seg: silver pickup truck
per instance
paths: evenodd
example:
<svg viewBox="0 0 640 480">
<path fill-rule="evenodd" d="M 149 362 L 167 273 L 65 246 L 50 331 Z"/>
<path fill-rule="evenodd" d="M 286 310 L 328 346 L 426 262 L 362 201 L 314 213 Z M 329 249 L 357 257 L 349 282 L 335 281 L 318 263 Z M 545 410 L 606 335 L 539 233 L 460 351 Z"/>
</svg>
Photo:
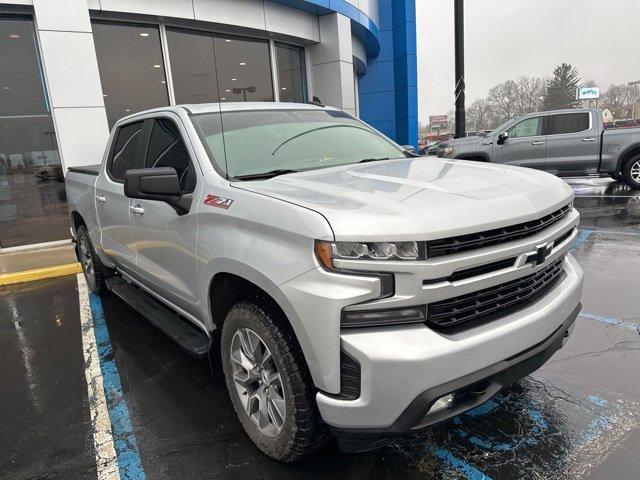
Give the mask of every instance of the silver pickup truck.
<svg viewBox="0 0 640 480">
<path fill-rule="evenodd" d="M 139 113 L 116 122 L 100 166 L 68 169 L 66 184 L 77 253 L 90 289 L 98 295 L 110 290 L 194 356 L 208 359 L 213 371 L 222 371 L 238 418 L 256 447 L 278 461 L 293 461 L 319 448 L 333 435 L 345 451 L 360 451 L 377 447 L 396 435 L 417 431 L 483 403 L 501 389 L 540 367 L 568 339 L 580 307 L 583 273 L 568 251 L 577 234 L 579 215 L 573 207 L 573 192 L 564 181 L 542 171 L 456 160 L 417 158 L 367 125 L 341 110 L 305 104 L 242 103 L 175 106 Z"/>
<path fill-rule="evenodd" d="M 449 140 L 440 144 L 437 153 L 438 157 L 463 159 L 521 166 L 539 169 L 561 176 L 608 176 L 624 182 L 634 189 L 640 189 L 640 128 L 624 128 L 608 129 L 604 128 L 601 109 L 575 109 L 532 113 L 508 121 L 486 135 Z"/>
</svg>

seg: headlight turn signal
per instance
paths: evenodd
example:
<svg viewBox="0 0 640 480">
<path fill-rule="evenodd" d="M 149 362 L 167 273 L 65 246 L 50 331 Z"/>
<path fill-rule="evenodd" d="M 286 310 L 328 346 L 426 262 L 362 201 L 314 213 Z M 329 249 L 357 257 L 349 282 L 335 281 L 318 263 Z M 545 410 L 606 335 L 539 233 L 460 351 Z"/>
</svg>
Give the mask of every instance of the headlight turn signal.
<svg viewBox="0 0 640 480">
<path fill-rule="evenodd" d="M 394 242 L 369 242 L 365 243 L 357 242 L 329 242 L 316 240 L 315 245 L 315 253 L 320 263 L 327 269 L 332 270 L 335 268 L 333 263 L 334 259 L 357 260 L 417 260 L 425 257 L 421 251 L 420 244 L 414 241 Z"/>
</svg>

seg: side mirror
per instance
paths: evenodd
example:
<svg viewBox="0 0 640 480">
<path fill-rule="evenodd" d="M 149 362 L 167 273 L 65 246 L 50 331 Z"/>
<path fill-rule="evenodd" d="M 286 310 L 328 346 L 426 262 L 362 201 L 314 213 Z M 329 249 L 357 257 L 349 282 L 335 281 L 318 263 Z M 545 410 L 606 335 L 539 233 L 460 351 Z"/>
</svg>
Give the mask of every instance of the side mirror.
<svg viewBox="0 0 640 480">
<path fill-rule="evenodd" d="M 406 151 L 410 153 L 415 153 L 415 149 L 413 145 L 403 145 L 402 148 Z"/>
<path fill-rule="evenodd" d="M 124 192 L 126 197 L 142 199 L 162 201 L 167 203 L 175 210 L 178 215 L 183 215 L 189 212 L 192 202 L 192 196 L 182 194 L 179 178 L 175 169 L 171 167 L 156 167 L 158 168 L 132 169 L 125 172 L 124 185 Z"/>
<path fill-rule="evenodd" d="M 506 131 L 501 133 L 498 136 L 497 143 L 501 145 L 504 144 L 509 137 L 508 131 L 507 133 Z"/>
<path fill-rule="evenodd" d="M 181 198 L 181 191 L 180 182 L 176 170 L 171 167 L 157 167 L 159 168 L 131 169 L 126 171 L 124 181 L 124 192 L 126 197 L 133 198 L 165 201 Z"/>
</svg>

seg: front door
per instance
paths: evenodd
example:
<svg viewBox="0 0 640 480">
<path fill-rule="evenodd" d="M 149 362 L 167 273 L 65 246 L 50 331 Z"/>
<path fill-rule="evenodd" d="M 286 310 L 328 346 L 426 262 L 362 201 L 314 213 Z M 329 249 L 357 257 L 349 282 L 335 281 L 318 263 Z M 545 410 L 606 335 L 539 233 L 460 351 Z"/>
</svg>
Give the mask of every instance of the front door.
<svg viewBox="0 0 640 480">
<path fill-rule="evenodd" d="M 498 144 L 494 146 L 494 154 L 496 159 L 496 163 L 500 163 L 520 166 L 541 169 L 545 169 L 546 153 L 546 139 L 542 134 L 543 116 L 537 116 L 523 119 L 508 130 L 508 137 L 503 144 Z"/>
<path fill-rule="evenodd" d="M 188 313 L 195 316 L 200 309 L 198 292 L 196 247 L 197 229 L 196 214 L 197 206 L 194 202 L 187 214 L 179 213 L 170 205 L 163 201 L 131 199 L 132 210 L 131 217 L 137 273 L 136 278 L 144 285 L 154 292 Z M 198 180 L 201 175 L 190 153 L 190 145 L 184 141 L 186 137 L 180 127 L 181 123 L 179 117 L 166 113 L 163 117 L 152 119 L 149 126 L 150 134 L 144 157 L 144 168 L 161 167 L 174 167 L 180 178 L 183 195 L 198 198 L 197 192 L 202 186 L 202 181 Z"/>
<path fill-rule="evenodd" d="M 130 222 L 130 201 L 124 194 L 123 182 L 125 173 L 128 169 L 141 167 L 142 161 L 143 133 L 144 121 L 138 121 L 119 127 L 115 133 L 108 160 L 104 169 L 100 174 L 96 183 L 95 194 L 96 211 L 101 228 L 101 244 L 106 254 L 113 260 L 117 267 L 128 273 L 135 270 L 135 252 L 132 245 L 133 239 Z"/>
</svg>

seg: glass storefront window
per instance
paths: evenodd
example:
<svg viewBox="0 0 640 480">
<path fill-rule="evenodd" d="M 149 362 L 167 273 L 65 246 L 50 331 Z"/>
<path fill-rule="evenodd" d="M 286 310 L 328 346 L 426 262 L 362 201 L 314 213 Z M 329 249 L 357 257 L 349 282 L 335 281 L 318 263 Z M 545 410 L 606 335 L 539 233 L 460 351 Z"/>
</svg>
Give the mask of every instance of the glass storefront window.
<svg viewBox="0 0 640 480">
<path fill-rule="evenodd" d="M 274 101 L 273 86 L 268 41 L 239 39 L 235 37 L 223 37 L 205 32 L 197 32 L 180 29 L 167 28 L 167 39 L 176 103 L 195 103 L 243 101 Z"/>
<path fill-rule="evenodd" d="M 304 53 L 303 49 L 292 46 L 276 44 L 276 59 L 277 65 L 280 101 L 285 102 L 298 102 L 300 103 L 305 101 L 304 83 Z"/>
<path fill-rule="evenodd" d="M 43 76 L 35 42 L 35 32 L 32 18 L 12 16 L 0 16 L 0 244 L 2 248 L 64 239 L 69 237 L 69 226 L 63 173 L 53 123 L 44 85 Z"/>
<path fill-rule="evenodd" d="M 182 104 L 215 102 L 219 101 L 217 77 L 214 59 L 214 45 L 212 36 L 206 33 L 192 32 L 171 28 L 167 28 L 167 41 L 170 59 L 172 77 L 176 104 Z"/>
<path fill-rule="evenodd" d="M 119 119 L 135 112 L 168 105 L 169 101 L 159 31 L 157 26 L 116 23 L 107 23 L 93 20 L 92 27 L 109 128 Z"/>
<path fill-rule="evenodd" d="M 221 101 L 229 101 L 233 102 L 244 101 L 274 101 L 273 86 L 268 42 L 231 38 L 215 37 L 214 41 L 216 66 L 218 71 L 218 81 Z"/>
</svg>

